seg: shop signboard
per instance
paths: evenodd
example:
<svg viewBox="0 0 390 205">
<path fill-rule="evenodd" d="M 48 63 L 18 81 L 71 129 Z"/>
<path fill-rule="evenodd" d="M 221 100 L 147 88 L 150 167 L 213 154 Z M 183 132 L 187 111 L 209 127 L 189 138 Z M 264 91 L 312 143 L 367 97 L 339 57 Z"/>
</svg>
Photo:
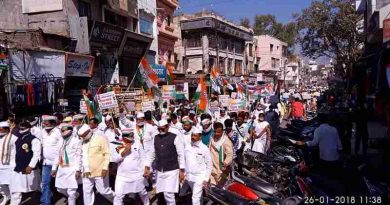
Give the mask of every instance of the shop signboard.
<svg viewBox="0 0 390 205">
<path fill-rule="evenodd" d="M 121 43 L 124 36 L 125 31 L 123 28 L 119 27 L 113 25 L 98 21 L 94 21 L 93 27 L 91 31 L 90 37 L 90 41 L 95 42 L 97 42 L 105 44 L 109 44 L 115 46 L 115 47 L 119 47 Z"/>
<path fill-rule="evenodd" d="M 160 81 L 164 82 L 167 81 L 167 71 L 166 66 L 157 64 L 151 64 L 151 66 L 157 75 Z"/>
<path fill-rule="evenodd" d="M 112 91 L 110 92 L 109 92 L 97 95 L 98 103 L 101 110 L 107 109 L 114 108 L 118 107 L 118 104 L 115 93 L 116 92 Z"/>
<path fill-rule="evenodd" d="M 222 108 L 223 107 L 228 107 L 229 105 L 229 100 L 230 96 L 228 95 L 221 95 L 217 96 L 219 97 L 219 102 Z"/>
<path fill-rule="evenodd" d="M 80 113 L 83 114 L 87 114 L 87 108 L 86 104 L 84 100 L 81 100 L 80 103 Z"/>
<path fill-rule="evenodd" d="M 66 65 L 65 72 L 66 76 L 81 77 L 91 77 L 91 75 L 93 71 L 94 57 L 90 56 L 75 54 L 67 53 L 65 57 L 65 62 L 66 60 L 65 67 Z"/>
<path fill-rule="evenodd" d="M 146 42 L 138 41 L 131 38 L 127 38 L 124 46 L 122 51 L 120 55 L 122 56 L 129 57 L 141 58 L 145 53 L 148 46 L 148 43 Z"/>
<path fill-rule="evenodd" d="M 383 22 L 383 43 L 386 43 L 390 41 L 390 18 L 386 19 Z"/>
<path fill-rule="evenodd" d="M 154 102 L 152 101 L 143 101 L 142 104 L 142 112 L 150 111 L 154 111 L 155 109 Z"/>
<path fill-rule="evenodd" d="M 162 98 L 165 100 L 170 100 L 175 99 L 176 95 L 175 85 L 163 85 L 162 88 Z"/>
</svg>

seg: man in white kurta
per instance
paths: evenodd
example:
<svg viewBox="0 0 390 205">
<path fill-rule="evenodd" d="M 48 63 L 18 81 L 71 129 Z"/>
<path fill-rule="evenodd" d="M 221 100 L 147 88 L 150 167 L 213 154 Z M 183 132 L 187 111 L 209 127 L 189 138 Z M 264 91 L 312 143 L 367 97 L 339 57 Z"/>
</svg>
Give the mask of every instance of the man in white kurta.
<svg viewBox="0 0 390 205">
<path fill-rule="evenodd" d="M 174 193 L 178 193 L 179 189 L 179 182 L 182 182 L 184 179 L 184 174 L 185 164 L 183 142 L 179 137 L 172 133 L 168 132 L 169 128 L 167 120 L 159 120 L 158 126 L 159 134 L 155 136 L 154 141 L 154 148 L 149 157 L 148 158 L 147 166 L 145 168 L 145 175 L 149 177 L 151 164 L 155 159 L 156 165 L 157 174 L 156 187 L 156 192 L 159 193 L 163 192 L 165 200 L 168 205 L 176 205 Z"/>
<path fill-rule="evenodd" d="M 142 146 L 140 142 L 134 140 L 134 136 L 133 129 L 123 129 L 122 132 L 123 141 L 123 145 L 119 146 L 117 150 L 118 150 L 119 154 L 115 160 L 118 164 L 118 166 L 115 184 L 115 192 L 114 205 L 122 205 L 125 195 L 129 194 L 138 193 L 144 205 L 149 205 L 149 197 L 145 187 L 144 169 L 144 165 L 142 155 Z"/>
<path fill-rule="evenodd" d="M 57 118 L 54 116 L 42 116 L 43 122 L 43 126 L 44 130 L 42 132 L 42 158 L 43 162 L 42 171 L 42 177 L 41 188 L 42 186 L 41 203 L 44 205 L 51 205 L 52 201 L 51 202 L 52 193 L 50 185 L 52 177 L 51 176 L 52 166 L 54 162 L 58 159 L 58 155 L 62 140 L 61 131 L 56 127 L 57 123 Z"/>
<path fill-rule="evenodd" d="M 59 192 L 67 197 L 69 205 L 76 205 L 76 200 L 79 195 L 77 192 L 78 185 L 81 180 L 82 153 L 82 149 L 81 140 L 77 136 L 73 134 L 73 128 L 71 124 L 60 124 L 61 134 L 63 138 L 61 147 L 59 153 L 59 157 L 57 161 L 53 164 L 52 169 L 52 176 L 55 177 L 55 186 Z"/>
<path fill-rule="evenodd" d="M 192 133 L 191 143 L 186 145 L 185 150 L 186 175 L 186 179 L 188 182 L 192 190 L 192 205 L 200 205 L 203 187 L 207 186 L 210 178 L 212 167 L 212 162 L 210 154 L 209 148 L 201 142 L 201 135 L 202 131 L 198 128 L 195 128 Z"/>
<path fill-rule="evenodd" d="M 11 178 L 15 164 L 15 159 L 16 151 L 15 144 L 17 137 L 10 132 L 10 126 L 8 122 L 4 121 L 5 122 L 0 122 L 0 152 L 1 156 L 0 161 L 0 194 L 3 199 L 0 204 L 5 205 L 10 198 L 10 188 L 9 186 L 11 182 Z"/>
<path fill-rule="evenodd" d="M 22 193 L 25 193 L 40 190 L 40 182 L 41 180 L 39 167 L 38 162 L 41 156 L 41 143 L 39 139 L 31 133 L 31 124 L 27 121 L 20 123 L 19 127 L 19 131 L 20 137 L 16 140 L 15 145 L 16 148 L 15 165 L 11 178 L 10 188 L 11 194 L 11 205 L 20 205 L 22 198 Z"/>
</svg>

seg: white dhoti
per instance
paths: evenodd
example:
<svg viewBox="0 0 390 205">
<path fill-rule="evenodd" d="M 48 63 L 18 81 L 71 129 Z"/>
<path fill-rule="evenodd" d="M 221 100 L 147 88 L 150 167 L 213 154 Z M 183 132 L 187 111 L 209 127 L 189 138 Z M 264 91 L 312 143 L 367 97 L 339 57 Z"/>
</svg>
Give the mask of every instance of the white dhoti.
<svg viewBox="0 0 390 205">
<path fill-rule="evenodd" d="M 128 178 L 121 176 L 117 175 L 115 183 L 115 192 L 114 205 L 122 205 L 123 203 L 123 199 L 127 194 L 134 193 L 138 193 L 144 205 L 149 205 L 150 203 L 148 194 L 145 188 L 146 180 L 143 178 L 136 180 L 129 180 Z"/>
<path fill-rule="evenodd" d="M 179 169 L 174 170 L 165 172 L 163 172 L 157 171 L 156 190 L 157 193 L 164 192 L 178 193 L 179 189 Z"/>
<path fill-rule="evenodd" d="M 62 168 L 58 168 L 56 175 L 55 183 L 55 187 L 61 189 L 77 189 L 80 181 L 76 179 L 76 171 L 74 167 L 60 167 Z"/>
<path fill-rule="evenodd" d="M 24 174 L 21 172 L 14 172 L 13 171 L 11 180 L 10 189 L 12 193 L 25 193 L 40 190 L 41 177 L 40 170 L 36 169 L 37 170 L 33 170 L 30 174 Z"/>
<path fill-rule="evenodd" d="M 10 184 L 13 170 L 13 168 L 9 167 L 7 168 L 0 168 L 0 185 L 6 185 Z"/>
</svg>

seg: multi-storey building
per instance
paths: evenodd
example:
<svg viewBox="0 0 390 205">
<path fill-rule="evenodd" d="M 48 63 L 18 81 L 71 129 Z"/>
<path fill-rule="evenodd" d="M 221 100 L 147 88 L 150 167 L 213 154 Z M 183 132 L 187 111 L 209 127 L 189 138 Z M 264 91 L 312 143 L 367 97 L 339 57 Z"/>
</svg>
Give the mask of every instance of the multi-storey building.
<svg viewBox="0 0 390 205">
<path fill-rule="evenodd" d="M 173 24 L 173 15 L 174 11 L 178 8 L 179 4 L 179 0 L 157 0 L 157 16 L 158 38 L 158 63 L 164 65 L 168 63 L 174 63 L 174 51 L 175 43 L 178 39 L 178 35 L 175 32 L 175 27 Z"/>
<path fill-rule="evenodd" d="M 283 42 L 277 38 L 267 35 L 255 36 L 257 43 L 257 57 L 259 61 L 258 64 L 259 67 L 258 72 L 263 74 L 264 81 L 268 83 L 275 83 L 277 77 L 283 69 L 286 64 L 287 60 L 287 43 Z"/>
<path fill-rule="evenodd" d="M 10 68 L 8 72 L 12 83 L 8 89 L 12 92 L 19 83 L 34 82 L 42 76 L 46 76 L 44 80 L 51 79 L 65 82 L 65 90 L 60 97 L 70 99 L 69 104 L 75 103 L 79 104 L 82 89 L 96 91 L 101 85 L 112 84 L 128 85 L 137 70 L 140 60 L 147 50 L 154 36 L 142 34 L 145 30 L 139 28 L 139 14 L 144 20 L 145 7 L 138 9 L 138 0 L 50 0 L 43 4 L 35 0 L 3 0 L 1 4 L 0 17 L 0 45 L 7 50 Z M 15 93 L 9 92 L 8 101 L 12 103 Z"/>
<path fill-rule="evenodd" d="M 175 16 L 175 24 L 178 26 L 180 39 L 176 45 L 178 70 L 186 74 L 191 74 L 204 73 L 208 74 L 211 68 L 218 67 L 223 75 L 236 76 L 241 76 L 249 74 L 247 67 L 246 50 L 252 50 L 252 58 L 253 54 L 253 46 L 245 43 L 253 41 L 253 32 L 249 29 L 233 24 L 221 16 L 212 12 L 204 11 L 199 13 L 188 15 Z M 253 58 L 247 63 L 252 66 Z"/>
</svg>

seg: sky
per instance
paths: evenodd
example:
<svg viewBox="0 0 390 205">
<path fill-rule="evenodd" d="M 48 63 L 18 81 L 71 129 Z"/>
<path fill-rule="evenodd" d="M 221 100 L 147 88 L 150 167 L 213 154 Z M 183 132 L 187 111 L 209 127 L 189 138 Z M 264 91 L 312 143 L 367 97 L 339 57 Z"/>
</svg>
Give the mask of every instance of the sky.
<svg viewBox="0 0 390 205">
<path fill-rule="evenodd" d="M 292 14 L 301 12 L 300 11 L 304 8 L 308 7 L 313 0 L 179 0 L 180 7 L 175 13 L 193 13 L 201 11 L 204 9 L 213 10 L 230 20 L 237 23 L 239 22 L 241 18 L 246 17 L 250 19 L 251 23 L 253 23 L 254 16 L 258 14 L 271 14 L 275 16 L 279 22 L 286 23 L 292 21 Z"/>
</svg>

